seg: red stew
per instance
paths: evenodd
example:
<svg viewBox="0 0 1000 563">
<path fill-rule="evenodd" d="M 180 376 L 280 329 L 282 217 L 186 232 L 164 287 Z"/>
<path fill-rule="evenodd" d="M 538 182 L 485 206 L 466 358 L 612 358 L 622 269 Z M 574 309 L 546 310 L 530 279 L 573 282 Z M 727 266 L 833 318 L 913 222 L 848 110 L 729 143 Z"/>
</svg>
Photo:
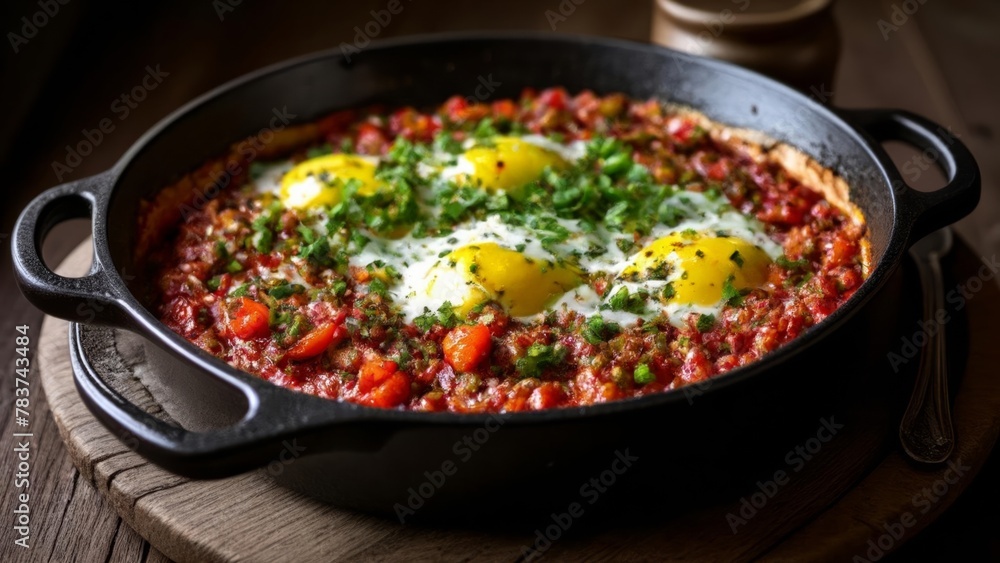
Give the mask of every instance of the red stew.
<svg viewBox="0 0 1000 563">
<path fill-rule="evenodd" d="M 397 191 L 386 195 L 362 195 L 361 181 L 340 182 L 341 200 L 324 202 L 328 232 L 308 222 L 303 212 L 248 188 L 268 150 L 242 155 L 220 192 L 210 199 L 185 198 L 177 224 L 150 252 L 155 278 L 152 300 L 160 319 L 174 332 L 236 367 L 292 390 L 379 407 L 429 411 L 516 411 L 578 406 L 658 393 L 699 382 L 755 361 L 824 319 L 847 300 L 865 279 L 864 223 L 828 202 L 819 191 L 797 182 L 787 170 L 711 133 L 694 117 L 674 112 L 661 103 L 552 88 L 490 103 L 472 103 L 456 96 L 434 110 L 368 108 L 339 112 L 295 131 L 300 137 L 280 148 L 293 164 L 328 154 L 374 155 L 388 159 L 379 165 L 378 180 Z M 536 134 L 562 143 L 603 141 L 583 162 L 578 181 L 602 186 L 597 197 L 615 198 L 614 190 L 654 190 L 666 186 L 694 193 L 714 193 L 742 214 L 758 220 L 784 254 L 768 266 L 763 284 L 732 295 L 717 315 L 691 313 L 679 327 L 664 317 L 648 316 L 628 325 L 557 308 L 529 323 L 512 316 L 499 299 L 488 299 L 463 315 L 443 308 L 407 322 L 385 290 L 393 277 L 378 268 L 362 268 L 351 262 L 351 249 L 380 234 L 389 242 L 408 229 L 420 228 L 426 237 L 445 236 L 458 221 L 476 221 L 495 210 L 502 196 L 512 217 L 529 205 L 558 206 L 574 195 L 554 177 L 533 183 L 524 202 L 496 192 L 483 199 L 470 188 L 437 195 L 448 218 L 424 217 L 411 188 L 423 181 L 413 160 L 471 139 Z M 617 230 L 638 242 L 651 225 L 627 202 L 615 217 Z M 616 280 L 598 276 L 583 282 L 603 297 Z M 208 184 L 203 170 L 184 179 L 203 195 Z M 141 226 L 148 230 L 159 212 L 155 201 Z M 273 274 L 284 268 L 296 272 L 280 280 Z"/>
</svg>

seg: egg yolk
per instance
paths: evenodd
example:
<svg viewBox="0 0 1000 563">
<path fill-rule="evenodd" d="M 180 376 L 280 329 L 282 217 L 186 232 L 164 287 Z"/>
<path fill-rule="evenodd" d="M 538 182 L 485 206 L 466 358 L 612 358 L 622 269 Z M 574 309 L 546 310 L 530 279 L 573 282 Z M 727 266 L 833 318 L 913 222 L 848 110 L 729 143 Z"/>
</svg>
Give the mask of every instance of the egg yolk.
<svg viewBox="0 0 1000 563">
<path fill-rule="evenodd" d="M 449 253 L 446 258 L 467 282 L 471 289 L 463 303 L 456 307 L 457 314 L 464 317 L 477 305 L 490 300 L 496 300 L 511 316 L 526 316 L 539 313 L 560 296 L 581 283 L 580 274 L 569 268 L 549 261 L 528 257 L 514 250 L 504 248 L 494 243 L 483 243 L 464 246 Z"/>
<path fill-rule="evenodd" d="M 474 170 L 470 181 L 490 191 L 502 190 L 513 192 L 531 182 L 538 179 L 546 167 L 562 170 L 568 166 L 567 162 L 557 153 L 513 137 L 494 137 L 492 146 L 477 146 L 466 151 L 463 156 L 472 164 Z"/>
<path fill-rule="evenodd" d="M 735 237 L 714 237 L 695 235 L 672 234 L 658 239 L 641 250 L 630 266 L 622 272 L 625 279 L 671 279 L 674 293 L 670 300 L 682 304 L 715 305 L 722 299 L 723 289 L 727 281 L 737 290 L 760 287 L 766 282 L 771 259 L 763 250 L 745 240 Z"/>
<path fill-rule="evenodd" d="M 352 179 L 361 183 L 356 193 L 367 196 L 373 194 L 382 187 L 375 179 L 376 164 L 359 156 L 340 154 L 330 154 L 307 160 L 297 165 L 284 175 L 281 182 L 280 197 L 286 207 L 297 209 L 304 209 L 312 207 L 337 205 L 343 198 L 343 185 Z"/>
</svg>

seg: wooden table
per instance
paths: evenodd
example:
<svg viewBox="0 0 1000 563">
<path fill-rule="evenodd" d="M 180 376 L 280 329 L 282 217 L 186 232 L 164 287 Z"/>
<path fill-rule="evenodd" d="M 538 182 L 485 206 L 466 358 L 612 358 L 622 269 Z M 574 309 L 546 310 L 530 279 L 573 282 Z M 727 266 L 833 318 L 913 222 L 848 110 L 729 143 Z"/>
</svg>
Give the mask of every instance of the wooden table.
<svg viewBox="0 0 1000 563">
<path fill-rule="evenodd" d="M 0 166 L 6 198 L 0 237 L 6 244 L 16 212 L 34 195 L 58 182 L 51 163 L 66 161 L 66 144 L 76 144 L 104 118 L 114 119 L 115 128 L 63 181 L 106 170 L 143 131 L 184 102 L 218 84 L 260 66 L 309 51 L 336 46 L 354 36 L 353 27 L 369 20 L 368 10 L 382 7 L 383 1 L 336 6 L 310 1 L 266 7 L 242 3 L 218 15 L 211 2 L 191 2 L 162 7 L 150 2 L 131 7 L 124 16 L 115 9 L 68 3 L 15 54 L 4 48 L 4 87 L 0 100 L 8 112 L 0 126 L 0 153 L 6 158 Z M 1000 161 L 995 158 L 1000 119 L 993 100 L 998 84 L 995 61 L 1000 53 L 1000 7 L 988 0 L 926 2 L 885 38 L 879 29 L 878 20 L 891 21 L 894 1 L 842 0 L 835 9 L 844 41 L 838 77 L 832 89 L 836 104 L 848 107 L 900 107 L 918 112 L 950 128 L 978 155 L 984 178 L 983 202 L 973 216 L 959 224 L 958 231 L 987 259 L 1000 250 Z M 0 560 L 158 561 L 166 559 L 127 526 L 70 463 L 43 396 L 33 393 L 30 430 L 34 435 L 31 497 L 32 549 L 15 548 L 9 524 L 0 531 Z M 895 555 L 895 559 L 980 559 L 1000 557 L 995 531 L 1000 525 L 1000 465 L 996 454 L 955 507 Z M 544 11 L 558 8 L 558 2 L 511 1 L 498 8 L 452 0 L 409 4 L 381 36 L 452 29 L 515 28 L 550 29 Z M 643 40 L 648 36 L 650 4 L 643 0 L 589 0 L 558 26 L 557 31 L 604 34 Z M 14 325 L 28 324 L 36 339 L 42 316 L 15 293 L 6 252 L 0 270 L 0 284 L 10 337 L 0 339 L 0 357 L 12 358 Z M 111 103 L 141 81 L 147 65 L 159 66 L 170 75 L 123 119 Z M 85 229 L 79 222 L 59 229 L 46 244 L 47 255 L 54 263 L 79 241 Z M 35 2 L 14 0 L 0 8 L 5 29 L 20 29 L 19 19 L 38 10 Z M 0 421 L 0 452 L 12 451 L 13 414 Z M 15 498 L 5 490 L 0 506 L 8 523 Z M 304 22 L 325 22 L 322 33 L 303 33 Z M 12 383 L 0 387 L 5 406 L 13 403 Z M 933 187 L 936 175 L 929 170 L 916 183 Z M 13 473 L 13 456 L 3 455 L 5 474 Z M 915 157 L 900 152 L 904 161 Z"/>
</svg>

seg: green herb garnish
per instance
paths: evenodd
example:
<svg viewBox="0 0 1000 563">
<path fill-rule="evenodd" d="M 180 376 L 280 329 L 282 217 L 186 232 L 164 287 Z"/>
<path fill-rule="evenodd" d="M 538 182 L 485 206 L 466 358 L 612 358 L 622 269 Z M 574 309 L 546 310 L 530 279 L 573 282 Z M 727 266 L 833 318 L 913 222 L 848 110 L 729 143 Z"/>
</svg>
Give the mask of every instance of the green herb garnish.
<svg viewBox="0 0 1000 563">
<path fill-rule="evenodd" d="M 648 365 L 643 363 L 636 366 L 636 367 L 633 373 L 633 378 L 636 384 L 643 385 L 654 382 L 656 379 L 655 374 L 653 374 Z"/>
</svg>

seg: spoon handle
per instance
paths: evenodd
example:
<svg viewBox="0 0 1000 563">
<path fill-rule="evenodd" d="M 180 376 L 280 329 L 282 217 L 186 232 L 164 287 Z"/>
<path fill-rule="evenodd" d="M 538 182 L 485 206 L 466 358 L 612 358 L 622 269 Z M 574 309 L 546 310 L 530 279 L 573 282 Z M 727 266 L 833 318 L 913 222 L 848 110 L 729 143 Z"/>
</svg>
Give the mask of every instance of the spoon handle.
<svg viewBox="0 0 1000 563">
<path fill-rule="evenodd" d="M 915 260 L 923 290 L 923 331 L 928 337 L 921 350 L 918 372 L 913 393 L 900 425 L 899 437 L 904 450 L 914 460 L 925 463 L 940 463 L 946 461 L 954 449 L 954 433 L 949 405 L 945 337 L 945 327 L 937 322 L 937 316 L 944 306 L 942 273 L 937 253 L 932 253 Z"/>
</svg>

